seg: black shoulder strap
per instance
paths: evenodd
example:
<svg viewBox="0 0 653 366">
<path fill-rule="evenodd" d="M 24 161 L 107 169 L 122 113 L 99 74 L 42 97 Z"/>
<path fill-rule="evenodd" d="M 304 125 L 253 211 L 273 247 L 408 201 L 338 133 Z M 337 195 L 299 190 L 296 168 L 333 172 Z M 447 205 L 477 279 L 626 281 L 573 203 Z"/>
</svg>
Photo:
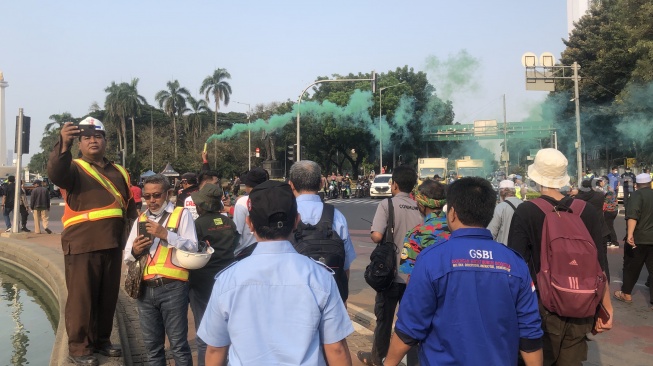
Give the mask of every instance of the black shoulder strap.
<svg viewBox="0 0 653 366">
<path fill-rule="evenodd" d="M 316 226 L 324 225 L 328 225 L 329 228 L 332 227 L 334 220 L 334 214 L 335 210 L 334 206 L 330 204 L 324 203 L 323 205 L 323 209 L 321 217 L 319 221 Z"/>
<path fill-rule="evenodd" d="M 516 211 L 516 206 L 512 203 L 506 199 L 504 202 L 505 202 L 511 207 L 512 207 L 513 210 Z"/>
<path fill-rule="evenodd" d="M 385 238 L 386 236 L 386 241 L 393 242 L 394 242 L 394 209 L 393 205 L 392 198 L 387 198 L 388 206 L 388 219 L 386 229 Z"/>
</svg>

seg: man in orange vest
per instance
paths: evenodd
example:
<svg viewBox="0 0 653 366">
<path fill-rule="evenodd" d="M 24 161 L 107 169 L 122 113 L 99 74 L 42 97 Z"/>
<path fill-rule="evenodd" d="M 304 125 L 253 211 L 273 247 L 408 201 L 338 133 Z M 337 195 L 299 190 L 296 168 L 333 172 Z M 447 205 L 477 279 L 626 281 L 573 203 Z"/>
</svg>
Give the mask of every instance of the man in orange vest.
<svg viewBox="0 0 653 366">
<path fill-rule="evenodd" d="M 124 168 L 107 160 L 105 156 L 107 142 L 102 121 L 88 117 L 77 125 L 67 121 L 62 128 L 59 139 L 49 157 L 48 166 L 48 177 L 65 193 L 66 203 L 62 220 L 64 228 L 61 239 L 64 256 L 65 272 L 68 294 L 65 310 L 65 321 L 68 338 L 69 360 L 77 365 L 98 365 L 98 360 L 94 355 L 94 351 L 110 357 L 121 357 L 121 349 L 112 345 L 110 339 L 120 283 L 122 250 L 124 246 L 123 235 L 126 219 L 136 219 L 137 213 L 129 186 L 129 177 Z M 72 159 L 71 149 L 75 138 L 79 138 L 80 159 Z"/>
<path fill-rule="evenodd" d="M 167 200 L 170 187 L 169 179 L 159 173 L 145 179 L 142 197 L 147 206 L 147 210 L 141 214 L 138 222 L 134 224 L 130 233 L 124 253 L 124 261 L 128 263 L 146 257 L 143 273 L 141 293 L 137 301 L 142 334 L 150 365 L 165 365 L 166 361 L 164 348 L 166 334 L 170 343 L 170 349 L 177 366 L 192 365 L 192 359 L 187 337 L 188 325 L 189 283 L 189 271 L 177 262 L 176 251 L 183 250 L 184 255 L 189 252 L 192 257 L 198 257 L 192 253 L 197 252 L 198 244 L 195 226 L 191 213 L 183 207 L 177 207 Z"/>
</svg>

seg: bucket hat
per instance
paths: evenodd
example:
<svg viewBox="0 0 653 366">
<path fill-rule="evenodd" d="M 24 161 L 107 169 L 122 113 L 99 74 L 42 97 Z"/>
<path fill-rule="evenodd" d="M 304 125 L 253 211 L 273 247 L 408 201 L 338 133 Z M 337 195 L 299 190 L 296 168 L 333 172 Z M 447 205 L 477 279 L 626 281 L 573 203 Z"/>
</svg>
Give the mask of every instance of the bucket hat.
<svg viewBox="0 0 653 366">
<path fill-rule="evenodd" d="M 528 167 L 528 174 L 529 178 L 542 186 L 552 188 L 560 188 L 569 184 L 570 178 L 567 172 L 568 159 L 559 151 L 552 148 L 547 148 L 539 150 L 534 160 L 534 163 Z"/>
</svg>

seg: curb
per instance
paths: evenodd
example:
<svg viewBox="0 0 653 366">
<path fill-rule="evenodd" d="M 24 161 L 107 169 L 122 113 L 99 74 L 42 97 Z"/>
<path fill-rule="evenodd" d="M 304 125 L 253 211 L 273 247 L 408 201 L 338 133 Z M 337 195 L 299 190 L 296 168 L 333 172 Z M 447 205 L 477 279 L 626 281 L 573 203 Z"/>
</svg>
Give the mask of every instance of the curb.
<svg viewBox="0 0 653 366">
<path fill-rule="evenodd" d="M 347 310 L 352 321 L 356 324 L 358 324 L 368 330 L 373 332 L 376 327 L 376 319 L 375 315 L 355 305 L 351 304 L 347 304 Z"/>
<path fill-rule="evenodd" d="M 2 237 L 2 243 L 5 245 L 0 246 L 0 260 L 5 260 L 19 267 L 32 275 L 43 283 L 50 291 L 57 301 L 59 313 L 59 320 L 50 359 L 50 365 L 61 365 L 67 363 L 68 349 L 68 338 L 65 329 L 65 307 L 67 295 L 67 290 L 65 281 L 65 277 L 62 270 L 63 266 L 63 256 L 51 249 L 44 248 L 28 241 Z M 48 252 L 44 255 L 41 254 L 44 250 Z"/>
</svg>

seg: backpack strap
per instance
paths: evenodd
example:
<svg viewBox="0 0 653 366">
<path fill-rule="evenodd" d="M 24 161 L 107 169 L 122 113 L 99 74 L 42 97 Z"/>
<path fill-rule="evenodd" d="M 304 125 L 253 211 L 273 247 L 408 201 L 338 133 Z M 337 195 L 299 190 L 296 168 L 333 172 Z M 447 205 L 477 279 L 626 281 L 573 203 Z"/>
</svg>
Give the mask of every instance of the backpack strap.
<svg viewBox="0 0 653 366">
<path fill-rule="evenodd" d="M 580 216 L 584 209 L 586 205 L 586 201 L 578 199 L 573 199 L 572 203 L 570 206 L 571 212 L 576 215 Z"/>
<path fill-rule="evenodd" d="M 516 210 L 516 206 L 512 203 L 506 199 L 504 202 L 506 202 L 515 212 Z"/>
<path fill-rule="evenodd" d="M 387 223 L 385 236 L 385 240 L 390 242 L 394 242 L 394 209 L 392 199 L 391 197 L 387 198 L 388 206 L 388 219 Z"/>
<path fill-rule="evenodd" d="M 542 210 L 545 214 L 552 211 L 555 207 L 554 205 L 542 198 L 537 198 L 529 201 L 533 203 Z"/>
<path fill-rule="evenodd" d="M 319 221 L 316 225 L 316 227 L 322 227 L 326 232 L 330 234 L 332 230 L 333 226 L 334 218 L 335 208 L 332 204 L 323 203 L 323 209 L 322 214 Z"/>
</svg>

